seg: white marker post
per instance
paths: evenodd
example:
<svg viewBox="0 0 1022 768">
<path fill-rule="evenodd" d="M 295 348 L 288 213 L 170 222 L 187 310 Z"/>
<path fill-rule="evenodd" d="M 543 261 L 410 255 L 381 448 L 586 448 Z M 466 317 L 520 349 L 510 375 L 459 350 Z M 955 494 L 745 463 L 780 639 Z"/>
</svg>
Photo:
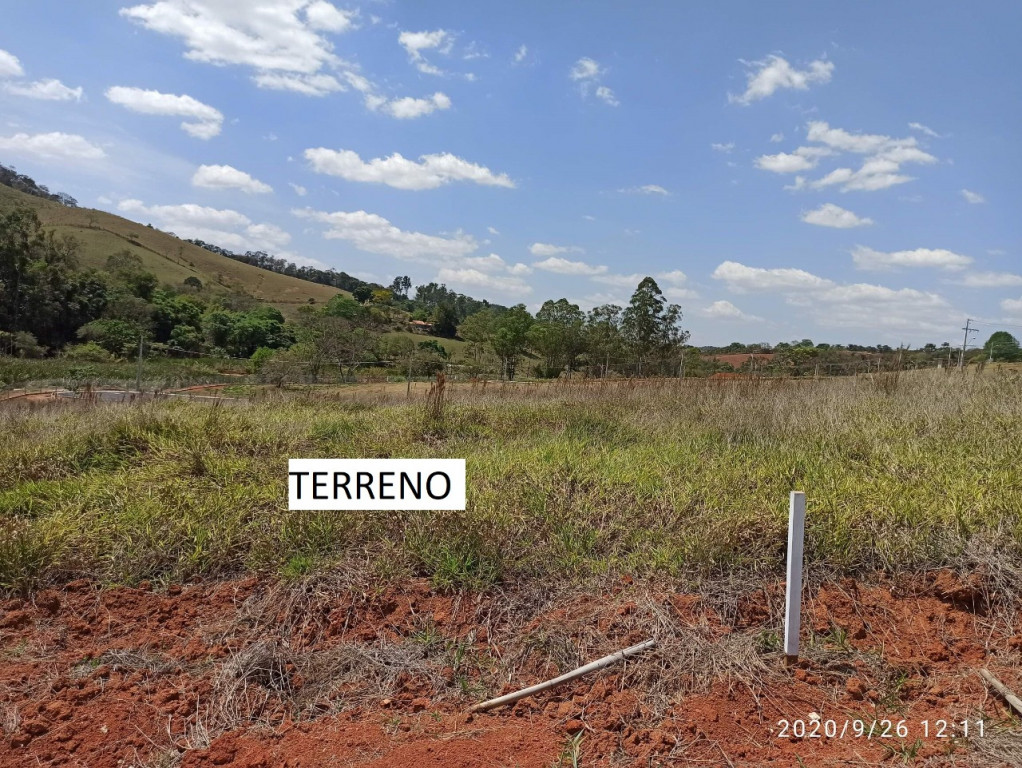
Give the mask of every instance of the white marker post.
<svg viewBox="0 0 1022 768">
<path fill-rule="evenodd" d="M 802 584 L 803 549 L 805 514 L 805 493 L 793 490 L 790 495 L 789 523 L 787 557 L 787 578 L 785 604 L 784 652 L 789 663 L 797 660 L 799 649 L 800 615 Z"/>
</svg>

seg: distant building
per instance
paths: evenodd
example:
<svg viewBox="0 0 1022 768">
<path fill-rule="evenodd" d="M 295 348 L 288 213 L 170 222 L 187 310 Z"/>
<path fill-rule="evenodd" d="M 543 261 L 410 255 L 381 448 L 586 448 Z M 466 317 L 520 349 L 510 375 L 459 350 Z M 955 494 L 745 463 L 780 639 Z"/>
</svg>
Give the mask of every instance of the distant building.
<svg viewBox="0 0 1022 768">
<path fill-rule="evenodd" d="M 413 331 L 429 333 L 433 330 L 433 323 L 419 320 L 410 320 L 409 325 Z"/>
</svg>

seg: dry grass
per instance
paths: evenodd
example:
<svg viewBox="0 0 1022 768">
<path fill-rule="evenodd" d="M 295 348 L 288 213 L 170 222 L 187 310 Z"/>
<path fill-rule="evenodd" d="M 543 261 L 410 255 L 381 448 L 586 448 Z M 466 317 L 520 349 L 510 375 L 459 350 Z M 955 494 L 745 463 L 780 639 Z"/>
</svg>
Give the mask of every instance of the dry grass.
<svg viewBox="0 0 1022 768">
<path fill-rule="evenodd" d="M 783 562 L 788 491 L 802 488 L 809 497 L 806 552 L 811 574 L 917 571 L 934 567 L 972 568 L 984 562 L 996 593 L 1013 590 L 1022 543 L 1022 442 L 1016 425 L 1022 420 L 1022 389 L 1017 372 L 952 374 L 903 372 L 893 387 L 864 377 L 815 381 L 631 381 L 435 386 L 432 398 L 374 395 L 371 402 L 339 401 L 319 389 L 212 408 L 202 403 L 103 404 L 0 415 L 0 528 L 0 589 L 24 589 L 82 574 L 117 583 L 274 570 L 291 578 L 358 564 L 384 579 L 426 574 L 439 588 L 484 587 L 524 580 L 587 579 L 618 573 L 679 578 L 696 585 L 725 578 L 777 576 Z M 413 514 L 286 511 L 286 458 L 315 457 L 463 457 L 468 461 L 469 501 L 466 511 Z"/>
</svg>

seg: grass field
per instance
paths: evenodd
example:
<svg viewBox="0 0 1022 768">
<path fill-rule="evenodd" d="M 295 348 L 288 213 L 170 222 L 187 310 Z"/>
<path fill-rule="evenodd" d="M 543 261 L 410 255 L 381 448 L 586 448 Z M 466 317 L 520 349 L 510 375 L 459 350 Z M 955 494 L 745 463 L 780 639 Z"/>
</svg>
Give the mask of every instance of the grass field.
<svg viewBox="0 0 1022 768">
<path fill-rule="evenodd" d="M 42 223 L 59 234 L 72 235 L 81 242 L 80 259 L 82 266 L 103 269 L 110 254 L 127 249 L 141 258 L 146 268 L 164 282 L 179 286 L 187 276 L 195 276 L 212 291 L 244 293 L 271 304 L 290 316 L 311 298 L 322 304 L 341 291 L 330 287 L 271 272 L 221 256 L 160 231 L 112 214 L 88 208 L 71 208 L 0 185 L 0 211 L 19 206 L 27 206 L 36 210 Z"/>
<path fill-rule="evenodd" d="M 265 571 L 292 576 L 357 562 L 387 579 L 425 574 L 442 588 L 626 573 L 696 580 L 723 575 L 782 573 L 788 491 L 802 488 L 808 495 L 807 558 L 810 568 L 851 575 L 878 569 L 890 573 L 934 567 L 975 568 L 984 553 L 1009 558 L 1022 549 L 1022 447 L 1020 377 L 1012 372 L 954 375 L 927 372 L 877 381 L 863 377 L 809 382 L 682 382 L 456 388 L 439 419 L 427 415 L 420 395 L 407 405 L 398 391 L 356 403 L 328 393 L 268 395 L 250 403 L 216 406 L 181 402 L 134 405 L 68 405 L 26 412 L 1 411 L 0 461 L 6 469 L 0 482 L 0 587 L 10 591 L 87 574 L 112 584 Z M 287 512 L 286 470 L 291 457 L 465 457 L 468 464 L 468 507 L 465 512 L 411 513 Z"/>
</svg>

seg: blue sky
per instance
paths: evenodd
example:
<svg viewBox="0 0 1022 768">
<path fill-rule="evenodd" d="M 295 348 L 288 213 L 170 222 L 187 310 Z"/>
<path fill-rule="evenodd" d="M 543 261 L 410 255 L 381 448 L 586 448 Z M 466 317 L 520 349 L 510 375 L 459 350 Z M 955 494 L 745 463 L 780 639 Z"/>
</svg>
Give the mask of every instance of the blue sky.
<svg viewBox="0 0 1022 768">
<path fill-rule="evenodd" d="M 145 2 L 9 0 L 0 32 L 0 160 L 92 206 L 237 250 L 259 249 L 386 283 L 401 273 L 505 304 L 566 297 L 587 309 L 604 302 L 626 303 L 639 277 L 653 274 L 670 300 L 681 303 L 694 344 L 812 339 L 846 343 L 958 342 L 966 316 L 981 320 L 981 340 L 996 327 L 1022 326 L 1022 185 L 1020 48 L 1022 5 L 1012 2 L 789 3 L 371 2 L 348 5 L 317 0 L 152 0 Z"/>
</svg>

